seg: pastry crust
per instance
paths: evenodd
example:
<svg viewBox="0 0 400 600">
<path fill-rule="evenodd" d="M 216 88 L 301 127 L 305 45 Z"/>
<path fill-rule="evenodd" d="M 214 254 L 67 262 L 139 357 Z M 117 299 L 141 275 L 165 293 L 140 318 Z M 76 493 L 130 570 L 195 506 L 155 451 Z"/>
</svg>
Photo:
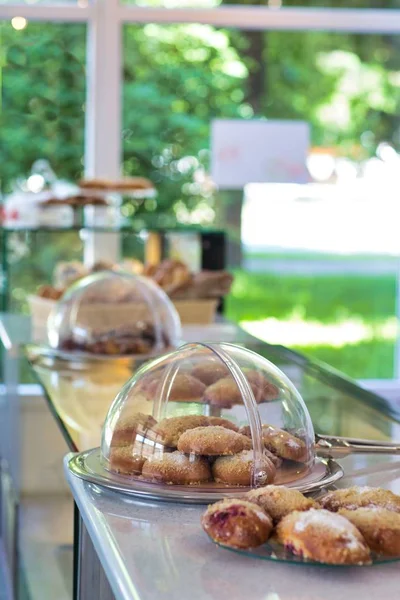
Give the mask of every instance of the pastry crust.
<svg viewBox="0 0 400 600">
<path fill-rule="evenodd" d="M 279 388 L 275 385 L 266 379 L 266 378 L 261 372 L 254 369 L 244 369 L 243 371 L 247 378 L 250 383 L 255 386 L 258 390 L 258 395 L 260 399 L 257 399 L 258 403 L 272 401 L 277 399 L 279 395 Z"/>
<path fill-rule="evenodd" d="M 178 442 L 178 449 L 188 454 L 195 454 L 207 456 L 221 456 L 232 455 L 242 451 L 248 447 L 248 441 L 246 437 L 229 429 L 219 426 L 205 426 L 189 429 L 182 434 Z"/>
<path fill-rule="evenodd" d="M 208 507 L 202 518 L 201 522 L 204 530 L 215 542 L 235 548 L 245 549 L 259 546 L 267 541 L 272 531 L 272 519 L 260 508 L 251 503 L 242 500 L 234 499 L 227 499 L 218 502 Z"/>
<path fill-rule="evenodd" d="M 290 460 L 297 462 L 304 462 L 307 460 L 308 454 L 306 445 L 303 440 L 290 434 L 283 430 L 264 423 L 262 426 L 263 439 L 265 447 L 270 451 L 283 459 Z M 249 426 L 245 426 L 240 429 L 240 433 L 249 436 L 251 435 Z"/>
<path fill-rule="evenodd" d="M 243 400 L 242 395 L 236 382 L 232 376 L 228 376 L 221 379 L 206 388 L 204 396 L 204 402 L 222 408 L 228 408 L 238 404 L 243 404 Z M 251 382 L 249 382 L 255 398 L 256 402 L 260 402 L 261 398 L 261 393 L 259 388 Z"/>
<path fill-rule="evenodd" d="M 252 490 L 247 493 L 245 497 L 248 501 L 253 502 L 263 508 L 272 518 L 275 524 L 288 514 L 294 511 L 300 512 L 309 510 L 312 508 L 317 508 L 318 504 L 312 498 L 307 498 L 299 491 L 281 486 L 270 485 Z"/>
<path fill-rule="evenodd" d="M 185 415 L 187 416 L 165 418 L 156 426 L 155 430 L 159 435 L 165 446 L 176 448 L 178 444 L 178 441 L 183 433 L 189 430 L 200 427 L 207 427 L 209 422 L 207 417 L 200 415 Z"/>
<path fill-rule="evenodd" d="M 229 375 L 229 371 L 225 365 L 221 361 L 217 360 L 213 360 L 208 359 L 203 362 L 201 362 L 192 369 L 191 375 L 197 378 L 201 381 L 207 386 L 209 386 L 213 384 L 217 381 L 228 376 Z"/>
<path fill-rule="evenodd" d="M 356 526 L 363 536 L 370 549 L 378 554 L 386 556 L 400 556 L 400 514 L 382 508 L 375 507 L 371 508 L 359 508 L 355 510 L 348 510 L 342 509 L 338 512 Z"/>
<path fill-rule="evenodd" d="M 148 431 L 153 429 L 158 422 L 150 415 L 146 415 L 142 413 L 136 413 L 132 415 L 120 418 L 115 426 L 111 442 L 111 446 L 118 447 L 133 445 L 135 441 L 137 433 L 147 435 Z"/>
<path fill-rule="evenodd" d="M 400 513 L 400 496 L 395 494 L 391 491 L 379 488 L 353 486 L 352 488 L 340 489 L 330 492 L 318 499 L 318 501 L 323 508 L 335 512 L 342 508 L 352 510 L 363 507 L 380 507 L 391 511 Z"/>
<path fill-rule="evenodd" d="M 229 420 L 224 418 L 218 417 L 214 417 L 210 416 L 212 417 L 208 417 L 209 423 L 212 426 L 219 426 L 224 427 L 233 431 L 238 432 L 239 428 L 233 423 Z"/>
<path fill-rule="evenodd" d="M 105 178 L 93 178 L 83 179 L 79 182 L 79 186 L 81 189 L 108 190 L 130 190 L 153 189 L 153 184 L 147 178 L 141 177 L 128 177 L 118 180 L 112 180 Z"/>
<path fill-rule="evenodd" d="M 206 386 L 198 379 L 186 373 L 177 373 L 172 382 L 172 385 L 166 384 L 165 389 L 168 396 L 168 400 L 174 402 L 191 402 L 200 403 L 203 401 L 203 397 Z M 164 383 L 164 378 L 161 377 L 156 379 L 154 378 L 148 387 L 147 392 L 150 397 L 154 398 L 160 394 Z"/>
<path fill-rule="evenodd" d="M 109 465 L 109 469 L 114 472 L 126 475 L 140 475 L 144 464 L 146 462 L 146 458 L 135 453 L 132 446 L 125 446 L 123 447 L 112 447 L 110 450 Z"/>
<path fill-rule="evenodd" d="M 279 523 L 276 529 L 278 540 L 289 550 L 295 554 L 314 561 L 332 564 L 362 564 L 371 562 L 369 549 L 362 535 L 352 523 L 340 515 L 324 510 L 311 509 L 304 512 L 294 511 L 284 517 Z"/>
<path fill-rule="evenodd" d="M 153 481 L 169 484 L 182 485 L 194 485 L 209 481 L 211 477 L 211 473 L 209 463 L 205 458 L 196 456 L 188 456 L 178 451 L 170 453 L 164 453 L 158 456 L 150 457 L 145 463 L 142 472 L 142 476 Z"/>
<path fill-rule="evenodd" d="M 232 456 L 221 456 L 216 459 L 212 467 L 213 476 L 216 482 L 232 485 L 245 486 L 250 486 L 252 483 L 252 475 L 254 462 L 252 450 L 245 450 Z M 276 474 L 276 469 L 272 461 L 266 455 L 262 459 L 262 468 L 265 473 L 265 483 L 272 483 Z"/>
</svg>

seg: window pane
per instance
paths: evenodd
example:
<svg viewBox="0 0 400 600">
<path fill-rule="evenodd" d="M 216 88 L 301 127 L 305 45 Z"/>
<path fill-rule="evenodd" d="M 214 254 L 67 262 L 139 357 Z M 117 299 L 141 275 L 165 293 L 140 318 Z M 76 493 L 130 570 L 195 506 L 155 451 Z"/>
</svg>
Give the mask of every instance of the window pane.
<svg viewBox="0 0 400 600">
<path fill-rule="evenodd" d="M 15 30 L 9 22 L 0 22 L 1 48 L 4 60 L 0 62 L 2 101 L 0 116 L 1 187 L 5 196 L 17 188 L 17 184 L 28 177 L 33 163 L 39 159 L 47 159 L 58 178 L 74 181 L 82 175 L 83 165 L 85 82 L 86 26 L 81 24 L 30 23 L 22 30 Z M 25 306 L 26 295 L 36 289 L 38 285 L 49 282 L 56 261 L 81 256 L 81 241 L 77 232 L 39 236 L 19 234 L 9 234 L 6 259 L 9 263 L 10 281 L 10 309 L 15 310 Z"/>
<path fill-rule="evenodd" d="M 3 192 L 9 191 L 16 178 L 28 175 L 33 162 L 39 159 L 47 159 L 58 176 L 73 179 L 79 177 L 82 171 L 85 89 L 85 24 L 28 23 L 24 30 L 16 31 L 8 21 L 0 24 L 1 45 L 4 59 L 1 69 L 2 107 L 1 117 L 0 145 L 3 149 L 2 157 L 1 182 Z"/>
<path fill-rule="evenodd" d="M 359 35 L 316 32 L 240 32 L 199 25 L 154 25 L 124 27 L 124 167 L 126 174 L 148 175 L 159 188 L 158 200 L 128 208 L 135 217 L 166 213 L 166 221 L 217 222 L 228 227 L 233 239 L 244 241 L 246 270 L 238 270 L 234 293 L 227 303 L 228 316 L 245 323 L 249 330 L 266 338 L 311 353 L 355 377 L 392 377 L 395 334 L 395 294 L 397 257 L 400 252 L 398 229 L 397 171 L 400 151 L 400 53 L 396 36 Z M 309 185 L 248 185 L 246 202 L 242 211 L 240 192 L 213 194 L 208 174 L 210 121 L 215 117 L 248 118 L 260 116 L 276 119 L 303 119 L 310 122 L 313 148 L 309 167 L 315 180 Z M 242 230 L 236 225 L 242 212 Z"/>
</svg>

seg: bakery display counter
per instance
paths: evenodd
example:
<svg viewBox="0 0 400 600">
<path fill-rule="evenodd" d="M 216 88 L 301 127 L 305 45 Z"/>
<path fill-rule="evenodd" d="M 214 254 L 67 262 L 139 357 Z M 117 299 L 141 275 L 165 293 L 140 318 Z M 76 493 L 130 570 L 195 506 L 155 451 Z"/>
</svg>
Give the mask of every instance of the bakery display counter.
<svg viewBox="0 0 400 600">
<path fill-rule="evenodd" d="M 104 600 L 152 600 L 163 596 L 172 600 L 184 600 L 189 597 L 195 600 L 229 600 L 249 597 L 255 600 L 309 600 L 314 597 L 329 600 L 344 600 L 348 598 L 383 598 L 393 600 L 398 598 L 399 562 L 362 567 L 342 567 L 290 564 L 263 561 L 231 552 L 212 543 L 201 528 L 200 521 L 205 506 L 188 506 L 167 502 L 144 502 L 88 483 L 71 474 L 67 466 L 71 456 L 65 458 L 66 475 L 79 510 L 79 569 L 78 600 L 89 600 L 100 597 Z M 399 461 L 395 459 L 380 457 L 361 458 L 353 456 L 342 461 L 346 474 L 339 486 L 364 485 L 377 485 L 400 493 Z M 361 416 L 358 427 L 363 428 Z"/>
</svg>

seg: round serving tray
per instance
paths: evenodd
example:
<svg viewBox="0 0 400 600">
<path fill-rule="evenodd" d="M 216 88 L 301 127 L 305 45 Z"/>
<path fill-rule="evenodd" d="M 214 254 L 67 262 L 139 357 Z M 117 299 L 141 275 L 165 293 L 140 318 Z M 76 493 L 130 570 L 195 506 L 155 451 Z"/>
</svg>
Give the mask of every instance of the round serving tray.
<svg viewBox="0 0 400 600">
<path fill-rule="evenodd" d="M 375 553 L 371 553 L 371 563 L 341 564 L 337 564 L 318 562 L 299 556 L 295 555 L 274 539 L 270 539 L 267 543 L 255 548 L 245 550 L 229 547 L 222 544 L 217 544 L 222 548 L 252 558 L 270 561 L 290 563 L 298 565 L 328 567 L 369 567 L 376 565 L 399 561 L 400 557 L 394 557 L 379 555 Z"/>
<path fill-rule="evenodd" d="M 143 364 L 149 360 L 157 358 L 169 350 L 164 350 L 147 354 L 98 354 L 81 351 L 68 351 L 56 348 L 43 344 L 34 345 L 30 344 L 26 346 L 31 355 L 32 358 L 42 357 L 44 358 L 57 359 L 74 363 L 82 363 L 95 361 L 98 362 L 106 362 L 118 360 L 132 361 L 138 364 Z"/>
<path fill-rule="evenodd" d="M 120 492 L 144 499 L 159 500 L 198 504 L 205 504 L 216 501 L 222 498 L 234 498 L 242 495 L 250 489 L 242 487 L 204 484 L 196 486 L 184 486 L 153 483 L 137 478 L 129 478 L 112 473 L 103 467 L 101 460 L 100 447 L 74 455 L 70 460 L 68 466 L 70 471 L 78 477 L 92 483 Z M 342 477 L 344 473 L 340 465 L 331 459 L 316 458 L 313 468 L 302 477 L 285 484 L 285 486 L 305 493 L 318 491 L 323 487 L 331 485 Z"/>
</svg>

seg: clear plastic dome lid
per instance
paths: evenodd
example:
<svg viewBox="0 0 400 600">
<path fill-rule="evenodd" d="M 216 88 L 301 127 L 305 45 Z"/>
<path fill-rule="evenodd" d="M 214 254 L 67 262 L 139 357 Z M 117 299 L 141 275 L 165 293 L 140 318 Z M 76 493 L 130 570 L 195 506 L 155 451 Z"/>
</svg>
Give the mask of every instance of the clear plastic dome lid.
<svg viewBox="0 0 400 600">
<path fill-rule="evenodd" d="M 92 355 L 132 356 L 136 355 L 147 356 L 162 353 L 179 345 L 181 338 L 181 327 L 179 317 L 171 301 L 161 288 L 145 277 L 109 270 L 96 273 L 83 278 L 69 288 L 53 309 L 47 322 L 48 338 L 50 346 L 59 350 L 88 353 Z"/>
<path fill-rule="evenodd" d="M 104 468 L 113 476 L 122 477 L 136 486 L 142 483 L 160 485 L 196 486 L 218 488 L 249 487 L 273 483 L 289 483 L 306 476 L 314 465 L 314 432 L 308 411 L 299 393 L 287 377 L 268 360 L 245 348 L 226 343 L 188 344 L 145 365 L 133 376 L 116 397 L 108 413 L 103 430 L 101 450 L 101 460 Z"/>
</svg>

